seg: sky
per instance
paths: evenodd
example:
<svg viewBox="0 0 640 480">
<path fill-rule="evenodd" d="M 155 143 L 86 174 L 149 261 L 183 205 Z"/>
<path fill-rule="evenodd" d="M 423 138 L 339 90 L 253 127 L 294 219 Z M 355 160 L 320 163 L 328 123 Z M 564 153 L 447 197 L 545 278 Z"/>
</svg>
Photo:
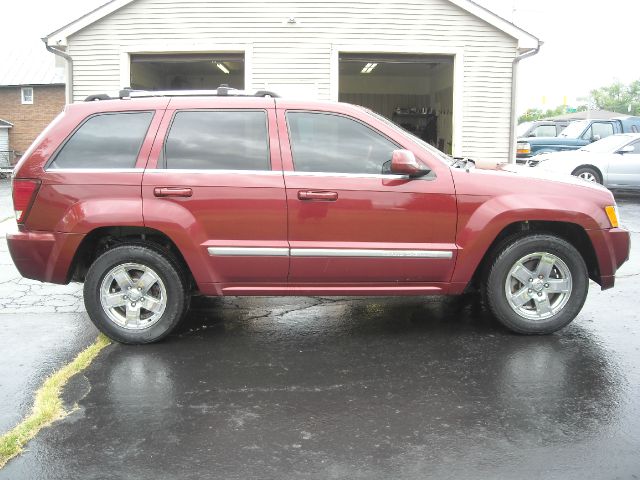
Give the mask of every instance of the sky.
<svg viewBox="0 0 640 480">
<path fill-rule="evenodd" d="M 627 83 L 640 78 L 640 62 L 633 52 L 638 43 L 637 26 L 640 15 L 640 0 L 613 0 L 594 2 L 583 0 L 475 0 L 480 4 L 541 39 L 545 43 L 537 55 L 523 60 L 520 64 L 518 78 L 518 113 L 530 108 L 554 108 L 563 103 L 565 97 L 571 106 L 582 104 L 592 89 L 611 84 L 617 80 Z M 40 38 L 89 11 L 103 4 L 105 0 L 23 0 L 3 2 L 1 22 L 4 39 L 11 39 L 11 43 L 3 42 L 0 47 L 0 58 L 19 49 L 29 52 L 31 58 L 48 58 Z"/>
</svg>

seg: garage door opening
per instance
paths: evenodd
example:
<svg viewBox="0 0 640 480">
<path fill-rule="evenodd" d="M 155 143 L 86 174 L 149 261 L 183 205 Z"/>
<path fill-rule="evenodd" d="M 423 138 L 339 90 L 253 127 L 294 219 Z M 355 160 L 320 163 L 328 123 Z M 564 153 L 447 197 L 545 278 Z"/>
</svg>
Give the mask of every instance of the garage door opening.
<svg viewBox="0 0 640 480">
<path fill-rule="evenodd" d="M 198 54 L 131 54 L 130 84 L 133 89 L 152 90 L 166 90 L 215 89 L 222 84 L 227 84 L 231 87 L 244 90 L 245 68 L 244 53 L 200 53 Z"/>
<path fill-rule="evenodd" d="M 452 147 L 453 75 L 453 56 L 415 55 L 401 54 L 339 53 L 339 100 L 367 107 L 391 120 L 446 153 L 451 153 Z"/>
</svg>

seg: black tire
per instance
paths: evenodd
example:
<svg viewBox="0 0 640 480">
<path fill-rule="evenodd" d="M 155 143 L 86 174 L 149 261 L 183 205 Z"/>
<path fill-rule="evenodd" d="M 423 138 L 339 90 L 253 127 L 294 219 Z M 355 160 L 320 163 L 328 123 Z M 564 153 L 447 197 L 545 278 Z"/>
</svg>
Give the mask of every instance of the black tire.
<svg viewBox="0 0 640 480">
<path fill-rule="evenodd" d="M 506 327 L 515 332 L 525 334 L 549 334 L 561 329 L 570 323 L 582 309 L 588 292 L 588 271 L 584 260 L 576 248 L 566 241 L 551 234 L 533 234 L 524 236 L 520 234 L 504 241 L 496 250 L 496 254 L 485 273 L 483 291 L 486 303 L 495 317 Z M 510 275 L 511 269 L 517 265 L 520 260 L 530 258 L 527 264 L 535 271 L 534 266 L 539 253 L 550 254 L 546 258 L 556 258 L 561 261 L 554 263 L 548 280 L 535 278 L 523 280 L 532 283 L 526 287 L 514 275 Z M 568 276 L 571 286 L 570 293 L 548 293 L 549 283 L 565 281 Z M 515 298 L 516 292 L 522 292 L 521 299 L 531 298 L 519 310 L 517 306 L 512 306 L 508 297 Z M 543 306 L 537 299 L 550 305 L 555 303 L 556 307 L 543 312 Z M 530 318 L 524 315 L 549 315 L 548 317 Z M 508 288 L 514 290 L 510 296 L 507 292 Z M 539 259 L 538 266 L 543 263 Z M 570 275 L 566 274 L 567 269 Z"/>
<path fill-rule="evenodd" d="M 108 337 L 118 342 L 128 344 L 144 344 L 159 341 L 170 333 L 180 322 L 188 309 L 189 301 L 188 281 L 181 265 L 172 255 L 148 245 L 138 244 L 125 244 L 113 248 L 100 255 L 93 263 L 86 274 L 84 286 L 84 303 L 90 318 L 96 327 Z M 103 283 L 109 284 L 110 280 L 104 278 L 120 266 L 125 269 L 131 267 L 129 280 L 134 279 L 133 294 L 141 297 L 130 303 L 131 298 L 123 303 L 135 306 L 138 301 L 139 320 L 143 318 L 141 327 L 125 327 L 115 321 L 120 319 L 119 314 L 126 316 L 129 306 L 108 309 L 102 305 L 101 292 L 105 291 Z M 154 313 L 143 308 L 144 301 L 155 300 L 152 289 L 146 294 L 136 291 L 135 281 L 142 279 L 136 276 L 137 269 L 133 269 L 132 265 L 144 266 L 157 277 L 152 288 L 157 292 L 158 304 L 164 304 L 162 311 Z M 109 295 L 122 294 L 124 299 L 127 292 L 120 288 L 119 282 L 114 279 Z M 148 316 L 149 326 L 144 326 L 144 316 Z M 124 325 L 129 325 L 127 317 Z"/>
<path fill-rule="evenodd" d="M 600 174 L 595 168 L 586 166 L 581 166 L 572 172 L 572 175 L 583 178 L 588 181 L 592 181 L 599 184 L 603 184 L 603 180 Z"/>
</svg>

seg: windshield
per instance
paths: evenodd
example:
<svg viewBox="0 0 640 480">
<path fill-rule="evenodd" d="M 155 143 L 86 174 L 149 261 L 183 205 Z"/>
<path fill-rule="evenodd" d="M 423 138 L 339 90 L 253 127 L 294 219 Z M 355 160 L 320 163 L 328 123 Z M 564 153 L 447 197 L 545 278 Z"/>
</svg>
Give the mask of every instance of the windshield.
<svg viewBox="0 0 640 480">
<path fill-rule="evenodd" d="M 559 137 L 572 138 L 578 138 L 589 124 L 589 121 L 585 120 L 576 121 L 569 124 L 559 135 Z"/>
<path fill-rule="evenodd" d="M 453 164 L 453 159 L 428 143 L 406 130 L 391 121 L 383 116 L 365 107 L 360 107 L 365 111 L 395 130 L 400 132 L 409 137 L 415 142 L 426 149 L 429 153 L 442 161 L 448 165 Z"/>
<path fill-rule="evenodd" d="M 625 135 L 613 135 L 604 138 L 581 148 L 580 150 L 592 152 L 597 153 L 613 153 L 621 148 L 629 141 L 629 137 Z"/>
<path fill-rule="evenodd" d="M 519 124 L 516 129 L 517 138 L 518 137 L 524 137 L 527 132 L 529 129 L 533 124 L 533 122 L 526 122 Z"/>
</svg>

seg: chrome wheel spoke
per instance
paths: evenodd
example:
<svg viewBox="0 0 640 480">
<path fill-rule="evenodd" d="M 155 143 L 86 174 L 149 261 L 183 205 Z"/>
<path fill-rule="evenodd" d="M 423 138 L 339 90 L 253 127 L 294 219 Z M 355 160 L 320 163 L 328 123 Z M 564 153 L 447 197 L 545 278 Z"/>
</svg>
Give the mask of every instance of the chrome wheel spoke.
<svg viewBox="0 0 640 480">
<path fill-rule="evenodd" d="M 552 308 L 547 295 L 535 299 L 536 310 L 540 316 L 548 316 L 553 313 Z"/>
<path fill-rule="evenodd" d="M 136 282 L 136 287 L 140 289 L 143 294 L 146 294 L 149 290 L 158 280 L 155 274 L 147 270 Z"/>
<path fill-rule="evenodd" d="M 535 275 L 535 274 L 523 265 L 521 264 L 515 264 L 517 265 L 511 273 L 511 277 L 512 276 L 521 282 L 522 284 L 527 285 Z"/>
<path fill-rule="evenodd" d="M 535 273 L 538 278 L 548 279 L 554 266 L 556 260 L 555 256 L 547 254 L 543 254 L 540 260 L 537 268 Z"/>
<path fill-rule="evenodd" d="M 153 313 L 157 313 L 161 311 L 164 307 L 163 303 L 158 299 L 149 297 L 145 297 L 144 303 L 143 301 L 142 304 L 142 308 L 143 308 Z"/>
<path fill-rule="evenodd" d="M 126 304 L 126 314 L 125 325 L 138 326 L 140 319 L 140 308 L 134 307 L 130 304 Z"/>
<path fill-rule="evenodd" d="M 121 290 L 125 291 L 129 288 L 133 286 L 133 280 L 129 274 L 123 267 L 113 272 L 113 278 L 119 286 Z"/>
<path fill-rule="evenodd" d="M 526 287 L 520 290 L 511 296 L 511 301 L 515 306 L 520 307 L 530 301 L 531 297 Z"/>
<path fill-rule="evenodd" d="M 548 293 L 566 293 L 570 291 L 570 282 L 566 279 L 550 279 L 546 281 L 549 286 L 546 289 Z"/>
<path fill-rule="evenodd" d="M 123 293 L 114 293 L 112 294 L 108 294 L 103 296 L 102 300 L 104 305 L 109 308 L 112 308 L 124 306 L 128 301 L 123 297 Z"/>
</svg>

